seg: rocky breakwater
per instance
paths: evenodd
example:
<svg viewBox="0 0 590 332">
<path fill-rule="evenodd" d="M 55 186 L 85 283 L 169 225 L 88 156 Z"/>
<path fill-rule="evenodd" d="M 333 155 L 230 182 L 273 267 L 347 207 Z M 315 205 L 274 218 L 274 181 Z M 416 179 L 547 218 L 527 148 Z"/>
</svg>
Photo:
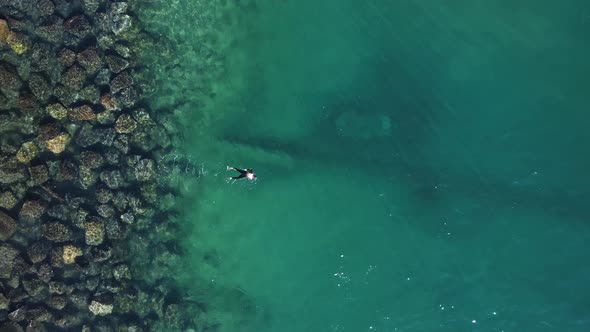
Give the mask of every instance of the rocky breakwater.
<svg viewBox="0 0 590 332">
<path fill-rule="evenodd" d="M 34 1 L 0 0 L 0 327 L 18 331 L 71 330 L 94 331 L 132 331 L 198 329 L 196 304 L 185 303 L 172 278 L 179 255 L 172 244 L 179 231 L 168 215 L 172 206 L 159 204 L 159 197 L 172 195 L 156 184 L 156 162 L 153 153 L 169 150 L 170 134 L 158 119 L 163 117 L 139 102 L 134 61 L 136 45 L 144 41 L 126 2 L 95 0 L 42 0 Z"/>
</svg>

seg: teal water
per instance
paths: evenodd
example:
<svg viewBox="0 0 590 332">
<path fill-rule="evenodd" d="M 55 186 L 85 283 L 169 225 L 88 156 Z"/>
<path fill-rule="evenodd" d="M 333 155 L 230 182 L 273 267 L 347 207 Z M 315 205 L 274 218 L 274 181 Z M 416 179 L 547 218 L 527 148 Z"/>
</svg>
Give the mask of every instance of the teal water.
<svg viewBox="0 0 590 332">
<path fill-rule="evenodd" d="M 588 244 L 589 155 L 590 47 L 586 41 L 590 25 L 590 5 L 583 1 L 449 1 L 442 3 L 415 1 L 269 1 L 179 1 L 163 4 L 153 1 L 140 12 L 150 29 L 168 36 L 173 53 L 159 53 L 152 69 L 162 85 L 150 98 L 154 106 L 177 108 L 185 128 L 176 149 L 199 160 L 204 176 L 182 182 L 187 256 L 183 275 L 179 275 L 192 299 L 206 303 L 203 324 L 225 331 L 587 331 L 590 327 Z M 226 181 L 225 165 L 255 168 L 260 179 L 255 183 Z"/>
</svg>

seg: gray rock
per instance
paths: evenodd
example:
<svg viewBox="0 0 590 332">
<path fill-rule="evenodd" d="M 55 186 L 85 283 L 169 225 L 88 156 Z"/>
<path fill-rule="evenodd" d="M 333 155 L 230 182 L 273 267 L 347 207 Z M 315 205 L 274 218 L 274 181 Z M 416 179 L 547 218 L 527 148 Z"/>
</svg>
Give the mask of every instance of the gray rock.
<svg viewBox="0 0 590 332">
<path fill-rule="evenodd" d="M 40 42 L 33 45 L 32 49 L 31 60 L 31 70 L 35 72 L 40 72 L 45 71 L 51 78 L 51 74 L 57 66 L 57 62 L 51 45 L 44 43 Z"/>
<path fill-rule="evenodd" d="M 104 111 L 97 114 L 97 120 L 99 123 L 104 125 L 111 124 L 115 123 L 115 115 L 110 111 Z"/>
<path fill-rule="evenodd" d="M 118 149 L 121 153 L 126 154 L 129 152 L 129 137 L 126 135 L 117 135 L 117 136 L 113 144 L 114 147 Z"/>
<path fill-rule="evenodd" d="M 8 215 L 2 211 L 0 209 L 0 239 L 1 241 L 5 241 L 11 237 L 14 233 L 16 229 L 16 223 L 13 218 Z"/>
<path fill-rule="evenodd" d="M 61 85 L 57 85 L 54 89 L 54 94 L 63 105 L 68 107 L 75 103 L 78 99 L 78 95 L 76 91 L 73 89 L 60 84 Z"/>
<path fill-rule="evenodd" d="M 101 155 L 96 152 L 92 151 L 83 151 L 80 155 L 80 164 L 90 169 L 96 169 L 101 167 L 104 163 L 104 159 Z"/>
<path fill-rule="evenodd" d="M 79 182 L 81 188 L 85 190 L 88 189 L 95 184 L 98 179 L 98 174 L 92 170 L 86 167 L 81 165 L 78 170 Z"/>
<path fill-rule="evenodd" d="M 69 297 L 70 302 L 77 308 L 80 309 L 86 309 L 88 305 L 89 296 L 88 292 L 85 292 L 77 291 L 72 293 Z"/>
<path fill-rule="evenodd" d="M 27 176 L 26 168 L 15 159 L 12 158 L 7 160 L 0 160 L 0 184 L 10 184 L 21 181 L 26 180 Z"/>
</svg>

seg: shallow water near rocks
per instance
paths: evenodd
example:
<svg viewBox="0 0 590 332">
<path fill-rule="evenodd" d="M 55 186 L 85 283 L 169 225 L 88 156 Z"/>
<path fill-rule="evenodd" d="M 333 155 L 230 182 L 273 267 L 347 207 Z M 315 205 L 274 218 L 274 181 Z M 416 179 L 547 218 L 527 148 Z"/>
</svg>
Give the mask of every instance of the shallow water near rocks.
<svg viewBox="0 0 590 332">
<path fill-rule="evenodd" d="M 184 211 L 181 217 L 186 228 L 184 270 L 178 277 L 186 286 L 187 297 L 204 304 L 203 324 L 224 331 L 584 331 L 590 329 L 587 289 L 590 230 L 588 223 L 588 124 L 590 49 L 585 41 L 590 9 L 586 2 L 488 2 L 484 4 L 458 0 L 443 5 L 413 1 L 285 1 L 155 1 L 137 10 L 150 30 L 167 35 L 176 53 L 162 54 L 149 69 L 162 84 L 150 99 L 153 106 L 175 108 L 183 119 L 185 139 L 175 143 L 178 154 L 189 155 L 200 165 L 200 177 L 187 176 L 180 182 Z M 226 181 L 226 165 L 256 169 L 258 182 Z"/>
</svg>

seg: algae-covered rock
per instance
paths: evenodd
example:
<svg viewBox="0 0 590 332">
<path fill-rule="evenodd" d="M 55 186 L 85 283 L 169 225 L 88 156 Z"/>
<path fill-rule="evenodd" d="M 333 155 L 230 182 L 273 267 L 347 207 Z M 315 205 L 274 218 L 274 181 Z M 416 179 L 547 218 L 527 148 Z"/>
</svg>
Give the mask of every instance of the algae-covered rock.
<svg viewBox="0 0 590 332">
<path fill-rule="evenodd" d="M 65 296 L 61 295 L 52 295 L 47 302 L 47 305 L 51 308 L 58 310 L 62 310 L 66 305 L 67 303 L 67 299 Z"/>
<path fill-rule="evenodd" d="M 114 78 L 112 79 L 110 83 L 111 93 L 116 93 L 126 88 L 131 86 L 133 84 L 133 80 L 131 76 L 128 72 L 124 71 L 119 74 Z"/>
<path fill-rule="evenodd" d="M 79 91 L 78 98 L 81 101 L 85 101 L 89 102 L 93 104 L 97 104 L 99 103 L 100 93 L 99 89 L 96 86 L 92 85 L 87 85 Z"/>
<path fill-rule="evenodd" d="M 110 95 L 110 94 L 106 94 L 101 96 L 100 100 L 100 104 L 108 111 L 116 111 L 120 110 L 120 106 L 116 98 Z"/>
<path fill-rule="evenodd" d="M 44 165 L 36 165 L 38 166 L 29 167 L 30 180 L 32 185 L 38 185 L 42 184 L 48 180 L 49 179 L 49 175 L 47 167 Z"/>
<path fill-rule="evenodd" d="M 18 34 L 14 32 L 10 31 L 6 39 L 6 42 L 15 53 L 20 55 L 21 54 L 25 53 L 30 47 L 30 41 L 23 35 Z"/>
<path fill-rule="evenodd" d="M 112 171 L 105 171 L 101 172 L 100 177 L 101 181 L 106 184 L 106 186 L 110 188 L 111 189 L 116 189 L 124 185 L 124 180 L 122 175 L 119 170 L 114 170 Z"/>
<path fill-rule="evenodd" d="M 37 8 L 39 12 L 42 16 L 47 16 L 52 15 L 55 9 L 55 7 L 52 1 L 50 0 L 38 0 L 37 3 Z"/>
<path fill-rule="evenodd" d="M 116 122 L 115 130 L 117 133 L 121 133 L 126 134 L 131 133 L 135 130 L 137 126 L 136 122 L 130 115 L 126 114 L 121 114 L 123 115 L 120 115 Z"/>
<path fill-rule="evenodd" d="M 106 62 L 110 70 L 114 73 L 119 73 L 125 69 L 129 66 L 129 62 L 126 60 L 120 57 L 112 55 L 108 55 L 107 57 L 106 55 Z"/>
<path fill-rule="evenodd" d="M 27 251 L 28 256 L 31 261 L 35 264 L 41 262 L 47 258 L 50 252 L 51 248 L 49 244 L 47 242 L 43 241 L 38 241 L 28 246 Z"/>
<path fill-rule="evenodd" d="M 86 73 L 82 67 L 76 64 L 74 64 L 62 75 L 61 82 L 64 86 L 68 87 L 77 91 L 81 89 L 84 84 L 86 80 Z"/>
<path fill-rule="evenodd" d="M 13 193 L 9 191 L 5 191 L 5 192 L 0 193 L 0 207 L 9 210 L 13 208 L 16 204 L 17 200 Z"/>
<path fill-rule="evenodd" d="M 19 182 L 26 179 L 28 175 L 26 172 L 26 168 L 20 163 L 18 162 L 16 158 L 9 158 L 11 159 L 1 160 L 0 158 L 0 183 L 7 184 L 16 183 L 14 182 Z"/>
<path fill-rule="evenodd" d="M 94 185 L 98 179 L 98 174 L 91 169 L 82 165 L 81 165 L 78 170 L 79 181 L 80 185 L 83 189 L 87 189 Z"/>
<path fill-rule="evenodd" d="M 44 225 L 43 233 L 44 237 L 51 241 L 56 242 L 64 242 L 72 240 L 72 236 L 73 234 L 71 230 L 65 225 L 61 223 L 57 222 L 51 222 Z"/>
<path fill-rule="evenodd" d="M 40 26 L 36 28 L 36 34 L 42 39 L 52 43 L 61 43 L 63 39 L 63 19 L 56 15 L 51 15 L 45 18 Z"/>
<path fill-rule="evenodd" d="M 48 149 L 55 154 L 59 154 L 63 152 L 68 143 L 70 139 L 70 138 L 69 134 L 65 133 L 61 133 L 55 137 L 46 141 L 45 142 L 47 146 Z"/>
<path fill-rule="evenodd" d="M 34 96 L 41 102 L 45 101 L 50 96 L 52 88 L 50 84 L 42 75 L 38 74 L 32 74 L 29 78 L 29 87 Z"/>
<path fill-rule="evenodd" d="M 134 173 L 135 177 L 138 181 L 143 182 L 152 180 L 155 176 L 155 164 L 153 160 L 149 159 L 141 159 L 134 167 Z"/>
<path fill-rule="evenodd" d="M 71 50 L 67 48 L 64 48 L 58 52 L 58 61 L 63 65 L 67 67 L 69 67 L 73 65 L 76 60 L 76 54 Z"/>
<path fill-rule="evenodd" d="M 69 119 L 72 121 L 89 121 L 94 120 L 96 119 L 96 115 L 91 106 L 87 105 L 81 105 L 83 106 L 76 107 L 69 110 L 68 115 Z"/>
<path fill-rule="evenodd" d="M 92 151 L 83 151 L 80 155 L 80 161 L 81 165 L 82 165 L 89 168 L 90 169 L 96 169 L 101 167 L 104 163 L 104 159 L 101 155 L 96 152 Z"/>
<path fill-rule="evenodd" d="M 0 278 L 9 278 L 14 268 L 14 260 L 18 255 L 18 251 L 8 244 L 4 243 L 5 244 L 0 244 Z"/>
<path fill-rule="evenodd" d="M 0 90 L 5 91 L 15 91 L 19 90 L 22 85 L 22 82 L 19 76 L 18 76 L 16 68 L 6 62 L 0 61 Z"/>
<path fill-rule="evenodd" d="M 0 19 L 0 43 L 5 43 L 9 33 L 10 32 L 6 21 L 2 19 Z"/>
<path fill-rule="evenodd" d="M 76 257 L 80 256 L 83 254 L 82 249 L 76 246 L 72 245 L 65 245 L 63 248 L 63 256 L 62 256 L 64 264 L 71 264 L 75 263 L 75 261 Z"/>
<path fill-rule="evenodd" d="M 81 52 L 77 55 L 77 59 L 78 63 L 84 67 L 89 75 L 93 75 L 99 70 L 103 63 L 101 58 L 98 53 L 96 47 L 89 47 Z"/>
<path fill-rule="evenodd" d="M 33 222 L 38 220 L 42 216 L 46 209 L 46 208 L 42 202 L 38 200 L 27 200 L 23 205 L 19 213 L 19 220 L 26 222 Z"/>
<path fill-rule="evenodd" d="M 68 112 L 66 108 L 62 105 L 59 103 L 55 103 L 47 106 L 46 110 L 49 115 L 55 119 L 59 120 L 63 119 L 67 116 Z"/>
<path fill-rule="evenodd" d="M 4 241 L 10 238 L 14 233 L 16 229 L 16 223 L 13 218 L 8 215 L 2 211 L 0 209 L 0 240 Z"/>
<path fill-rule="evenodd" d="M 65 31 L 71 34 L 76 37 L 81 38 L 85 38 L 90 34 L 92 29 L 90 23 L 87 18 L 83 15 L 77 15 L 69 19 L 64 22 L 64 27 Z"/>
<path fill-rule="evenodd" d="M 33 142 L 25 142 L 21 147 L 17 153 L 16 156 L 17 160 L 22 163 L 28 163 L 37 156 L 40 151 L 36 144 Z"/>
<path fill-rule="evenodd" d="M 101 244 L 104 240 L 104 235 L 105 231 L 103 223 L 98 221 L 93 221 L 89 222 L 86 222 L 85 227 L 85 240 L 87 245 L 97 246 Z"/>
</svg>

